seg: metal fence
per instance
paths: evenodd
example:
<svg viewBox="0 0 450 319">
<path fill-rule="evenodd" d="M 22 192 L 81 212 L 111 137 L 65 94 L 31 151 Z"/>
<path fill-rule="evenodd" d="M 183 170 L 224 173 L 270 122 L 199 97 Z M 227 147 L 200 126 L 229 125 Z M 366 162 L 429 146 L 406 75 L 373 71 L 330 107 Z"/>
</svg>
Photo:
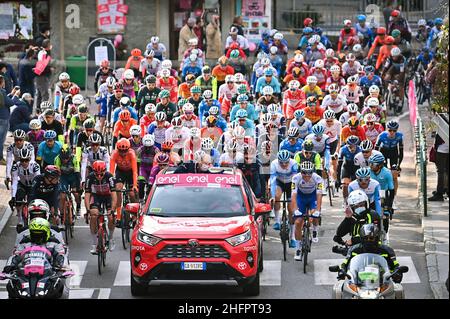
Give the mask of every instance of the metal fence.
<svg viewBox="0 0 450 319">
<path fill-rule="evenodd" d="M 420 118 L 417 119 L 417 124 L 415 128 L 416 164 L 418 167 L 420 177 L 419 182 L 420 180 L 420 191 L 422 198 L 422 202 L 424 214 L 425 218 L 427 215 L 427 157 L 427 153 L 426 138 L 425 129 L 423 124 Z"/>
</svg>

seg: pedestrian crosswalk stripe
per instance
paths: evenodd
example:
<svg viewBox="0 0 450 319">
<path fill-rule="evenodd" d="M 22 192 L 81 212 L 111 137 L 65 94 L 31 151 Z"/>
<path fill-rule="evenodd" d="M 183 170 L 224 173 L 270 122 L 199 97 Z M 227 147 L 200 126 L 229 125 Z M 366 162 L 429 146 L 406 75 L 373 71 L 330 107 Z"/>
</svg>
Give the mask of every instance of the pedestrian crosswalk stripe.
<svg viewBox="0 0 450 319">
<path fill-rule="evenodd" d="M 0 260 L 0 270 L 1 272 L 6 264 L 7 260 Z M 0 280 L 0 286 L 6 286 L 8 281 L 9 280 Z"/>
<path fill-rule="evenodd" d="M 328 266 L 339 265 L 343 262 L 344 258 L 339 259 L 314 259 L 314 271 L 315 285 L 334 285 L 337 281 L 337 273 L 329 272 Z M 416 269 L 412 260 L 411 256 L 397 256 L 397 259 L 400 265 L 409 266 L 409 271 L 403 275 L 402 283 L 419 283 L 421 282 Z"/>
<path fill-rule="evenodd" d="M 95 291 L 95 288 L 90 288 L 88 289 L 70 289 L 69 292 L 69 299 L 91 299 Z"/>
<path fill-rule="evenodd" d="M 131 278 L 130 275 L 131 269 L 130 262 L 128 261 L 121 261 L 115 277 L 114 286 L 130 286 L 130 282 Z"/>
<path fill-rule="evenodd" d="M 111 289 L 109 288 L 100 288 L 99 294 L 97 299 L 109 299 L 110 293 L 111 293 Z"/>
<path fill-rule="evenodd" d="M 73 277 L 69 278 L 69 283 L 68 283 L 70 288 L 76 288 L 80 287 L 81 282 L 87 265 L 88 261 L 74 261 L 70 260 L 70 262 L 69 266 L 75 274 Z"/>
<path fill-rule="evenodd" d="M 8 292 L 6 291 L 0 291 L 0 300 L 3 299 L 8 299 Z"/>
<path fill-rule="evenodd" d="M 263 286 L 281 286 L 281 260 L 269 260 L 267 261 L 263 261 L 263 265 L 264 269 L 262 273 L 261 271 L 260 278 L 260 285 Z"/>
</svg>

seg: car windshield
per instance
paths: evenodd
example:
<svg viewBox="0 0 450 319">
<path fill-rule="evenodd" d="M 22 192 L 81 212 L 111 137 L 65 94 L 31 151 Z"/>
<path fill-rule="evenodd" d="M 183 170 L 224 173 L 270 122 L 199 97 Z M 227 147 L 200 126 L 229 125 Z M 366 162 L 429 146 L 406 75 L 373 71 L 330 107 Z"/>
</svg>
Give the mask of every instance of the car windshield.
<svg viewBox="0 0 450 319">
<path fill-rule="evenodd" d="M 155 189 L 146 215 L 169 217 L 228 217 L 243 216 L 247 215 L 244 199 L 241 190 L 239 186 L 221 187 L 188 186 L 160 185 Z"/>
<path fill-rule="evenodd" d="M 386 259 L 376 254 L 361 254 L 352 258 L 350 262 L 349 271 L 353 277 L 356 284 L 370 288 L 377 288 L 385 273 L 390 273 L 388 265 Z"/>
</svg>

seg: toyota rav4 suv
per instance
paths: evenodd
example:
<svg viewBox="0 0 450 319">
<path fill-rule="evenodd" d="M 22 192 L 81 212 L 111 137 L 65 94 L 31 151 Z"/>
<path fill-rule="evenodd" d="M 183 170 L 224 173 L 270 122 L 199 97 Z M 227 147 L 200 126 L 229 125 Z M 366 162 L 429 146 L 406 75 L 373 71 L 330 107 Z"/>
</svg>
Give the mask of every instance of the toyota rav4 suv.
<svg viewBox="0 0 450 319">
<path fill-rule="evenodd" d="M 132 234 L 131 259 L 131 293 L 136 296 L 145 294 L 150 284 L 234 284 L 242 287 L 245 295 L 254 296 L 259 295 L 259 272 L 263 270 L 262 221 L 261 215 L 269 213 L 271 208 L 268 204 L 257 203 L 254 194 L 239 170 L 228 168 L 220 168 L 211 173 L 201 174 L 175 174 L 173 168 L 169 168 L 157 176 L 143 210 L 139 212 L 139 204 L 128 204 L 126 210 L 132 214 L 138 215 L 137 224 Z"/>
</svg>

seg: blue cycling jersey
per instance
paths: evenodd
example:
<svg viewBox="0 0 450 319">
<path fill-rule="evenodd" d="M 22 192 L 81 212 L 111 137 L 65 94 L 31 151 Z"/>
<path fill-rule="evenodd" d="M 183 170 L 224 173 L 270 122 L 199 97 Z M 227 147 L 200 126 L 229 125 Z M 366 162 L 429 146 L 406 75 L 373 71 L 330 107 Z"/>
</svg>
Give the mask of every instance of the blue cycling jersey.
<svg viewBox="0 0 450 319">
<path fill-rule="evenodd" d="M 400 132 L 396 132 L 394 137 L 392 138 L 389 137 L 389 132 L 385 131 L 379 135 L 376 143 L 376 147 L 379 147 L 383 149 L 397 149 L 398 145 L 402 146 L 403 144 L 403 134 Z"/>
<path fill-rule="evenodd" d="M 133 107 L 129 106 L 127 106 L 128 111 L 131 113 L 131 117 L 137 121 L 138 122 L 139 120 L 138 115 L 136 111 Z M 120 113 L 123 109 L 120 107 L 119 107 L 115 109 L 113 115 L 113 123 L 116 123 L 119 119 L 119 115 Z"/>
<path fill-rule="evenodd" d="M 357 180 L 351 182 L 348 186 L 348 189 L 349 195 L 352 191 L 357 190 L 361 190 L 365 192 L 369 199 L 369 202 L 375 204 L 375 209 L 379 216 L 382 216 L 381 202 L 380 195 L 380 184 L 375 180 L 370 179 L 370 181 L 366 189 L 361 188 Z"/>
<path fill-rule="evenodd" d="M 361 152 L 361 148 L 358 146 L 357 145 L 356 150 L 353 154 L 348 147 L 348 145 L 344 145 L 340 150 L 338 159 L 339 161 L 343 160 L 345 164 L 350 165 L 348 164 L 355 165 L 354 159 L 357 153 Z"/>
<path fill-rule="evenodd" d="M 374 174 L 376 173 L 371 170 L 371 171 L 370 175 L 371 179 L 378 181 L 380 185 L 380 189 L 383 190 L 394 190 L 394 183 L 392 173 L 388 168 L 384 167 L 383 167 L 378 174 Z"/>
<path fill-rule="evenodd" d="M 45 163 L 51 165 L 53 165 L 56 157 L 58 156 L 62 148 L 62 144 L 58 141 L 53 142 L 55 143 L 53 147 L 51 148 L 48 147 L 46 141 L 44 141 L 40 143 L 38 148 L 37 155 L 38 158 L 42 158 Z"/>
<path fill-rule="evenodd" d="M 247 118 L 244 124 L 242 125 L 240 125 L 239 121 L 237 120 L 233 121 L 241 126 L 245 129 L 245 135 L 247 136 L 254 137 L 255 135 L 255 125 L 253 121 Z"/>
<path fill-rule="evenodd" d="M 219 111 L 219 115 L 221 112 L 221 106 L 218 100 L 213 99 L 211 105 L 208 105 L 206 101 L 204 100 L 200 102 L 199 107 L 199 117 L 201 125 L 201 126 L 205 119 L 204 116 L 205 116 L 204 113 L 209 112 L 209 109 L 214 106 L 218 107 Z"/>
<path fill-rule="evenodd" d="M 293 145 L 292 146 L 288 139 L 283 140 L 280 145 L 280 150 L 288 150 L 291 154 L 291 158 L 293 158 L 295 154 L 296 153 L 302 150 L 303 140 L 299 138 L 295 144 Z"/>
<path fill-rule="evenodd" d="M 371 87 L 369 86 L 376 85 L 380 88 L 382 87 L 382 82 L 381 78 L 377 75 L 374 75 L 372 79 L 371 80 L 366 76 L 362 77 L 359 84 L 360 86 L 365 88 L 367 89 Z"/>
<path fill-rule="evenodd" d="M 247 112 L 247 118 L 253 120 L 253 121 L 258 120 L 259 116 L 259 112 L 256 111 L 254 106 L 252 103 L 248 103 L 247 106 L 246 110 Z M 230 113 L 230 121 L 232 121 L 236 120 L 236 114 L 239 109 L 241 109 L 240 105 L 238 104 L 237 104 L 233 106 Z"/>
</svg>

